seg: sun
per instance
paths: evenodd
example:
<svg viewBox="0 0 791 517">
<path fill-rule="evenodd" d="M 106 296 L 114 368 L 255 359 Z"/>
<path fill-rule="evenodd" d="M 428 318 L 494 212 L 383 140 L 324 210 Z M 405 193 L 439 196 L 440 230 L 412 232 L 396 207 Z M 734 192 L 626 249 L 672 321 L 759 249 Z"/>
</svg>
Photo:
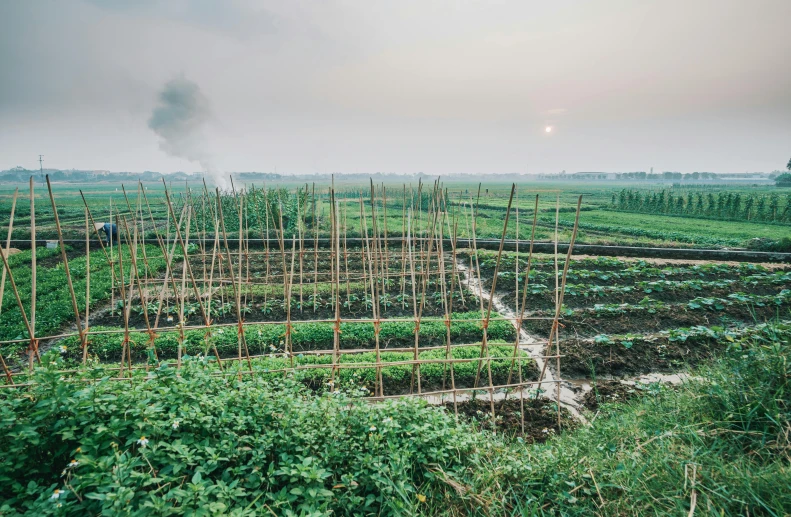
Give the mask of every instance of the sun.
<svg viewBox="0 0 791 517">
<path fill-rule="evenodd" d="M 545 132 L 547 133 L 551 133 L 553 129 L 553 127 L 551 126 L 546 126 L 545 128 Z"/>
</svg>

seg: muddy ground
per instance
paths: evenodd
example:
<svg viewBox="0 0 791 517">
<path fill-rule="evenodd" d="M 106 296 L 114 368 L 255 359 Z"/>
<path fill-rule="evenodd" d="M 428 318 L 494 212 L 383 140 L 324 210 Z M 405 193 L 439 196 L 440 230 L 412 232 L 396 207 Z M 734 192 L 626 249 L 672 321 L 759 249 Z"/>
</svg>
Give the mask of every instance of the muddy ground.
<svg viewBox="0 0 791 517">
<path fill-rule="evenodd" d="M 522 429 L 522 420 L 521 401 L 517 398 L 494 401 L 496 420 L 496 431 L 512 437 L 521 437 L 528 443 L 541 443 L 560 432 L 561 428 L 567 430 L 578 425 L 565 408 L 561 408 L 561 414 L 560 427 L 558 423 L 558 413 L 556 405 L 552 402 L 542 398 L 536 399 L 525 395 L 523 400 L 524 406 L 524 433 Z M 489 399 L 485 395 L 472 400 L 459 402 L 457 406 L 460 418 L 475 422 L 483 429 L 492 430 L 491 408 Z M 454 411 L 453 403 L 445 403 L 445 409 L 450 412 Z"/>
</svg>

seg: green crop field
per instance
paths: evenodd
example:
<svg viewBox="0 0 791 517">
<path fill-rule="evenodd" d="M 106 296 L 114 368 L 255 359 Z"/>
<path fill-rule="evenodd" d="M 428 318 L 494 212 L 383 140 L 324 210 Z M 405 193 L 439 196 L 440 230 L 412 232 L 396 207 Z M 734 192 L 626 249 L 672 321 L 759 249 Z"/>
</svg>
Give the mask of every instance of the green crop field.
<svg viewBox="0 0 791 517">
<path fill-rule="evenodd" d="M 337 182 L 236 185 L 235 192 L 206 190 L 198 184 L 163 185 L 53 184 L 59 227 L 45 185 L 35 184 L 36 239 L 65 240 L 65 246 L 32 248 L 29 186 L 19 185 L 11 235 L 18 249 L 4 257 L 0 304 L 0 515 L 614 515 L 783 515 L 791 511 L 788 431 L 791 427 L 791 265 L 735 263 L 528 253 L 534 218 L 536 241 L 570 243 L 579 199 L 582 195 L 576 244 L 789 251 L 788 189 L 728 185 L 676 187 L 612 183 L 520 182 L 508 212 L 511 184 L 461 181 L 365 184 Z M 121 231 L 111 247 L 101 245 L 91 223 L 86 233 L 86 203 L 95 222 L 117 221 Z M 456 241 L 471 236 L 486 240 L 519 239 L 519 251 L 480 249 Z M 9 231 L 15 185 L 0 187 L 0 226 Z"/>
</svg>

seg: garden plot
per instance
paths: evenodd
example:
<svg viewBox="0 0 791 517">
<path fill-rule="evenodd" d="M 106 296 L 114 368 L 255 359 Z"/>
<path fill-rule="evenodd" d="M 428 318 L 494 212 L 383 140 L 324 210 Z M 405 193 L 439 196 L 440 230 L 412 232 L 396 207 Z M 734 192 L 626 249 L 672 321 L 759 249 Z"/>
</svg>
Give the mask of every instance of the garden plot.
<svg viewBox="0 0 791 517">
<path fill-rule="evenodd" d="M 599 375 L 632 376 L 654 371 L 675 371 L 710 357 L 737 337 L 761 329 L 763 322 L 789 318 L 791 303 L 791 269 L 766 267 L 750 264 L 682 264 L 660 265 L 645 261 L 602 258 L 593 259 L 572 260 L 567 271 L 564 297 L 560 313 L 563 319 L 560 331 L 561 369 L 564 375 L 583 378 Z M 525 315 L 529 317 L 552 314 L 555 310 L 555 264 L 553 260 L 536 259 L 532 262 L 525 300 Z M 518 274 L 515 254 L 509 253 L 501 258 L 495 295 L 514 311 L 520 310 L 526 281 L 526 258 L 520 258 Z M 479 258 L 483 286 L 490 288 L 496 262 L 493 253 L 481 252 Z M 547 335 L 552 321 L 527 319 L 521 324 L 529 334 Z M 558 265 L 558 277 L 562 274 L 563 262 Z"/>
<path fill-rule="evenodd" d="M 327 206 L 306 189 L 250 190 L 223 193 L 189 192 L 175 204 L 167 193 L 157 221 L 140 196 L 115 215 L 120 238 L 111 250 L 100 245 L 89 206 L 85 205 L 85 250 L 61 254 L 63 265 L 39 268 L 55 298 L 34 290 L 14 289 L 14 299 L 3 298 L 11 317 L 14 301 L 23 322 L 16 321 L 12 336 L 3 341 L 2 355 L 11 359 L 11 370 L 3 363 L 7 386 L 30 377 L 36 364 L 55 364 L 63 375 L 79 377 L 86 368 L 99 368 L 118 379 L 146 379 L 165 369 L 180 370 L 185 362 L 197 361 L 217 377 L 295 378 L 317 394 L 349 392 L 375 400 L 410 395 L 423 397 L 436 404 L 452 401 L 454 412 L 464 414 L 482 398 L 488 400 L 493 429 L 513 431 L 513 400 L 518 396 L 521 434 L 525 412 L 555 411 L 557 426 L 562 426 L 565 400 L 558 376 L 548 369 L 538 340 L 530 349 L 518 334 L 513 311 L 480 289 L 480 274 L 459 262 L 455 242 L 461 217 L 437 183 L 432 194 L 418 192 L 407 207 L 405 188 L 400 218 L 389 216 L 384 190 L 371 185 L 371 200 L 337 201 L 331 189 Z M 37 300 L 56 301 L 57 317 L 41 321 L 46 309 L 39 307 L 39 327 L 31 326 L 24 316 L 34 314 Z M 35 278 L 19 259 L 5 268 L 24 281 Z M 388 239 L 388 220 L 401 228 L 400 239 Z M 348 212 L 359 206 L 360 215 L 347 227 Z M 472 206 L 463 223 L 475 232 Z M 546 314 L 535 318 L 556 321 L 558 316 Z M 59 236 L 67 229 L 54 220 Z M 145 235 L 157 244 L 140 244 Z M 557 396 L 555 406 L 548 405 L 549 396 Z M 498 407 L 508 418 L 497 420 Z M 357 236 L 349 246 L 347 235 Z"/>
<path fill-rule="evenodd" d="M 174 264 L 170 281 L 163 272 L 149 279 L 149 288 L 127 287 L 128 296 L 93 312 L 90 322 L 89 355 L 105 363 L 128 361 L 135 369 L 164 362 L 176 365 L 185 357 L 202 356 L 236 369 L 242 367 L 263 377 L 279 377 L 288 371 L 312 389 L 332 391 L 355 381 L 372 394 L 389 396 L 490 386 L 502 386 L 537 380 L 539 373 L 534 360 L 521 349 L 513 350 L 516 334 L 513 324 L 495 311 L 488 315 L 485 348 L 481 300 L 463 285 L 465 276 L 450 263 L 417 265 L 418 273 L 406 275 L 397 249 L 388 260 L 388 269 L 372 282 L 356 250 L 351 250 L 344 263 L 345 278 L 333 282 L 332 262 L 323 257 L 315 261 L 319 269 L 302 275 L 302 296 L 289 266 L 284 277 L 281 258 L 260 253 L 245 256 L 231 255 L 230 261 L 203 264 L 203 257 L 191 257 L 190 268 L 201 275 L 196 281 L 201 296 L 195 297 L 186 280 L 184 265 Z M 77 366 L 83 353 L 79 335 L 74 335 L 57 342 L 64 360 Z M 238 273 L 241 264 L 242 274 L 229 279 L 231 268 Z M 444 284 L 441 277 L 447 273 L 453 279 Z M 429 273 L 422 280 L 419 273 L 425 269 Z M 212 324 L 205 326 L 204 313 Z M 304 262 L 313 262 L 307 252 Z"/>
</svg>

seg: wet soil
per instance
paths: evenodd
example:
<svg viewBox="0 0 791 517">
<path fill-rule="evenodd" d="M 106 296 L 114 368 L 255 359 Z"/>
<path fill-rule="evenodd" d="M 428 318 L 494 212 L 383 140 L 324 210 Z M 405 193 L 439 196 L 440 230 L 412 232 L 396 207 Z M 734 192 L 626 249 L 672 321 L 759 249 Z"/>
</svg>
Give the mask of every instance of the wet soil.
<svg viewBox="0 0 791 517">
<path fill-rule="evenodd" d="M 604 375 L 620 377 L 638 375 L 653 372 L 675 372 L 697 364 L 714 356 L 724 345 L 711 338 L 689 339 L 685 342 L 670 341 L 665 338 L 658 338 L 654 341 L 635 339 L 630 349 L 620 344 L 602 345 L 576 339 L 563 340 L 560 344 L 561 354 L 561 372 L 565 378 L 589 378 Z"/>
<path fill-rule="evenodd" d="M 578 425 L 565 408 L 561 408 L 561 427 L 558 426 L 558 419 L 557 406 L 552 402 L 542 398 L 536 399 L 525 395 L 524 400 L 524 416 L 525 428 L 522 432 L 522 418 L 521 403 L 518 398 L 512 398 L 505 400 L 498 400 L 494 402 L 496 419 L 496 431 L 514 437 L 521 437 L 528 443 L 541 443 L 560 432 L 561 428 L 567 430 Z M 457 403 L 460 418 L 474 422 L 483 429 L 492 430 L 491 411 L 490 400 L 484 395 L 478 398 Z M 452 403 L 445 403 L 446 411 L 453 412 L 454 408 Z"/>
<path fill-rule="evenodd" d="M 593 384 L 591 390 L 586 392 L 582 399 L 582 404 L 588 409 L 592 411 L 598 410 L 601 404 L 610 403 L 621 403 L 647 394 L 646 390 L 638 386 L 623 383 L 613 380 L 600 380 Z"/>
</svg>

